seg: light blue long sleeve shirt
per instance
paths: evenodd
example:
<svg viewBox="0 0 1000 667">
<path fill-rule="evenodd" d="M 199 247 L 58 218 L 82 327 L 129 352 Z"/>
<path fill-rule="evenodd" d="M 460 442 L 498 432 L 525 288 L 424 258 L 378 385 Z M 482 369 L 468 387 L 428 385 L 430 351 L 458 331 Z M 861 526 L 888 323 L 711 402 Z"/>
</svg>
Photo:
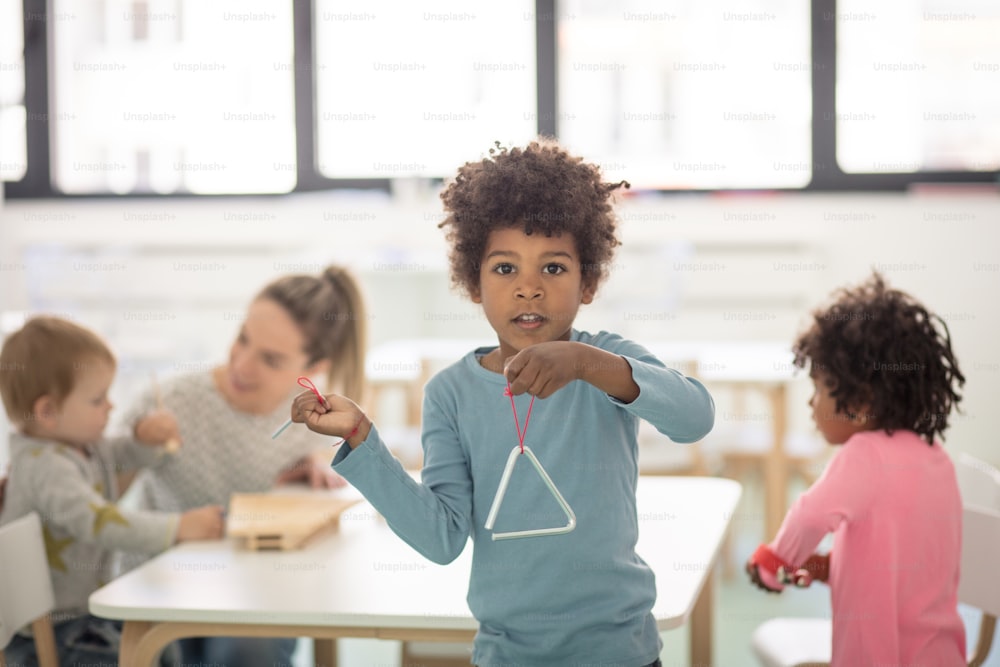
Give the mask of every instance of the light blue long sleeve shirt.
<svg viewBox="0 0 1000 667">
<path fill-rule="evenodd" d="M 566 534 L 494 541 L 484 526 L 508 457 L 518 440 L 504 376 L 481 367 L 478 359 L 491 349 L 478 349 L 433 377 L 425 389 L 422 442 L 425 457 L 420 482 L 413 480 L 391 454 L 375 429 L 354 451 L 346 443 L 334 457 L 333 468 L 359 489 L 402 539 L 433 562 L 448 563 L 461 553 L 470 535 L 473 540 L 473 559 L 467 602 L 479 625 L 473 656 L 475 665 L 562 665 L 609 664 L 638 667 L 655 661 L 662 645 L 651 611 L 656 594 L 653 572 L 635 552 L 638 535 L 636 504 L 638 419 L 645 419 L 677 443 L 694 443 L 710 431 L 715 417 L 712 398 L 700 383 L 666 367 L 642 346 L 610 333 L 591 334 L 573 330 L 571 338 L 626 358 L 641 394 L 627 405 L 582 381 L 573 381 L 546 399 L 535 401 L 525 440 L 577 516 L 577 528 Z M 519 458 L 492 532 L 564 526 L 568 519 L 525 456 Z M 532 398 L 526 394 L 514 398 L 523 425 Z"/>
</svg>

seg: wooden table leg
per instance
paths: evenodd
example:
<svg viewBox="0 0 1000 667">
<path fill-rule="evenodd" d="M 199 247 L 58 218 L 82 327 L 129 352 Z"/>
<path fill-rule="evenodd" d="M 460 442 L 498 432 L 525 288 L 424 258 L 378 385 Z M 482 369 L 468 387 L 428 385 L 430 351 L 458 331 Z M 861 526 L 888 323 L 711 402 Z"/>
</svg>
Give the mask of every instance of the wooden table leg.
<svg viewBox="0 0 1000 667">
<path fill-rule="evenodd" d="M 314 663 L 316 667 L 337 667 L 338 663 L 337 652 L 337 639 L 327 639 L 313 638 L 314 654 Z"/>
<path fill-rule="evenodd" d="M 714 583 L 714 565 L 706 572 L 706 578 L 691 615 L 690 624 L 690 663 L 692 667 L 712 667 L 713 609 Z"/>
<path fill-rule="evenodd" d="M 337 667 L 336 640 L 343 637 L 378 638 L 378 630 L 374 628 L 319 626 L 274 625 L 266 624 L 240 624 L 181 622 L 154 622 L 126 621 L 123 628 L 121 645 L 119 653 L 119 664 L 125 667 L 155 667 L 164 648 L 173 641 L 187 637 L 314 637 L 315 662 L 316 666 Z M 472 635 L 466 631 L 463 637 Z"/>
<path fill-rule="evenodd" d="M 787 453 L 784 448 L 787 429 L 787 417 L 786 392 L 783 383 L 771 388 L 770 394 L 772 407 L 773 429 L 773 442 L 766 461 L 764 473 L 765 497 L 765 534 L 764 539 L 767 543 L 775 538 L 783 520 L 787 509 L 788 467 Z"/>
<path fill-rule="evenodd" d="M 124 621 L 119 652 L 119 665 L 137 665 L 136 658 L 136 653 L 140 642 L 143 637 L 152 627 L 152 623 L 140 621 Z"/>
</svg>

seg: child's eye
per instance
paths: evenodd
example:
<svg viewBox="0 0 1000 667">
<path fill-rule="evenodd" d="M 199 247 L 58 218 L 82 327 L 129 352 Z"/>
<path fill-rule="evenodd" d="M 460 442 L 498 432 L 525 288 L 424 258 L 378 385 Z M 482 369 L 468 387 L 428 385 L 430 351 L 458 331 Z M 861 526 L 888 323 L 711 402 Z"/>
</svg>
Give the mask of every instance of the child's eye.
<svg viewBox="0 0 1000 667">
<path fill-rule="evenodd" d="M 508 263 L 498 263 L 493 269 L 494 272 L 503 275 L 508 275 L 514 272 L 515 268 L 512 264 Z"/>
<path fill-rule="evenodd" d="M 556 263 L 550 263 L 543 268 L 543 272 L 550 275 L 558 275 L 568 270 L 566 267 L 560 264 Z"/>
</svg>

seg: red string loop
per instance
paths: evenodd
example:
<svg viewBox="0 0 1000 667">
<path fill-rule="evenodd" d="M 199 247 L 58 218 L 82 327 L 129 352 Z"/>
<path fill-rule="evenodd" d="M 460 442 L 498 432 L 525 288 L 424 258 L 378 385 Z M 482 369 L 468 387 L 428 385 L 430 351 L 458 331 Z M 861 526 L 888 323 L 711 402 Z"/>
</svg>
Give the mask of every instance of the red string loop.
<svg viewBox="0 0 1000 667">
<path fill-rule="evenodd" d="M 523 431 L 522 430 L 519 419 L 517 415 L 516 406 L 514 400 L 514 396 L 510 389 L 509 382 L 506 387 L 504 394 L 510 398 L 515 425 L 517 432 L 521 452 L 519 453 L 524 454 L 524 442 L 533 406 L 536 396 L 532 396 L 524 424 Z"/>
<path fill-rule="evenodd" d="M 321 405 L 328 408 L 329 406 L 312 381 L 307 377 L 301 376 L 297 379 L 297 383 L 302 387 L 311 391 L 315 394 Z"/>
</svg>

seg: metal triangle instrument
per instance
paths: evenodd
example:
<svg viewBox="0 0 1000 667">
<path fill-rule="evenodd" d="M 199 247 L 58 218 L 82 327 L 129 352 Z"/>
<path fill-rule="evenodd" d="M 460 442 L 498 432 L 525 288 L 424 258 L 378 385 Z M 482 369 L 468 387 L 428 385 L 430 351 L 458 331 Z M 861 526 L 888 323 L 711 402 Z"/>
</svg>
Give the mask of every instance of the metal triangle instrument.
<svg viewBox="0 0 1000 667">
<path fill-rule="evenodd" d="M 571 507 L 559 491 L 530 448 L 522 445 L 516 445 L 512 450 L 509 456 L 485 524 L 486 530 L 492 530 L 514 469 L 518 457 L 522 452 L 527 457 L 567 517 L 568 523 L 564 526 L 560 527 L 513 531 L 492 534 L 492 540 L 497 540 L 540 536 L 564 534 L 573 531 L 576 525 L 576 517 Z"/>
</svg>

